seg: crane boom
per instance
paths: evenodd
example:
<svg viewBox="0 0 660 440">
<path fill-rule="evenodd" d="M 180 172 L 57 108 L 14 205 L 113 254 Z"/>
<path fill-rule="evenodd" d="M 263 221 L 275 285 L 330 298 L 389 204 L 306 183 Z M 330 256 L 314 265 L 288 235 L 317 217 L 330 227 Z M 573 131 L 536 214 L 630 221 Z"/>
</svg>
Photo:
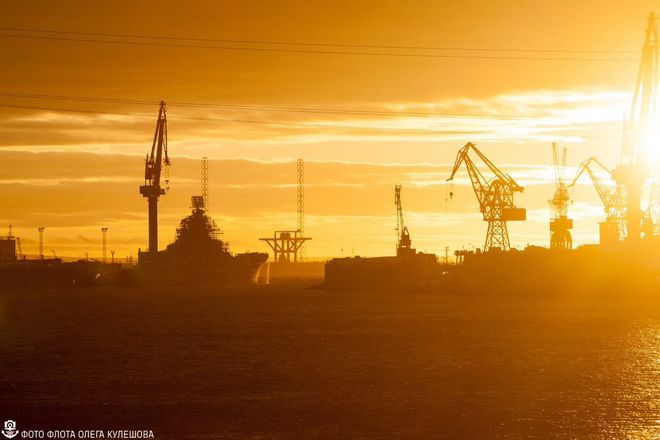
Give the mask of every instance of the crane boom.
<svg viewBox="0 0 660 440">
<path fill-rule="evenodd" d="M 644 45 L 642 49 L 642 55 L 636 79 L 634 92 L 629 113 L 628 121 L 633 131 L 632 143 L 625 143 L 622 152 L 622 162 L 630 164 L 644 164 L 648 147 L 647 143 L 652 140 L 644 137 L 648 135 L 648 127 L 654 117 L 657 92 L 657 82 L 658 60 L 659 40 L 656 25 L 657 17 L 653 13 L 648 16 Z"/>
<path fill-rule="evenodd" d="M 567 155 L 566 148 L 563 148 L 560 156 L 559 151 L 555 143 L 553 143 L 553 160 L 555 175 L 555 182 L 556 186 L 564 185 L 564 173 L 566 166 L 566 159 Z"/>
<path fill-rule="evenodd" d="M 465 163 L 473 189 L 478 200 L 484 221 L 488 222 L 488 228 L 484 248 L 488 250 L 496 248 L 503 250 L 510 250 L 510 244 L 506 221 L 513 221 L 526 220 L 526 210 L 515 207 L 513 201 L 514 193 L 525 190 L 512 177 L 503 172 L 484 155 L 473 143 L 469 142 L 459 150 L 450 176 L 446 181 L 452 181 L 461 165 Z M 489 179 L 482 173 L 469 155 L 472 150 L 494 176 Z"/>
<path fill-rule="evenodd" d="M 573 187 L 584 173 L 586 171 L 589 176 L 600 199 L 606 209 L 610 209 L 616 205 L 616 189 L 612 189 L 608 188 L 599 175 L 593 165 L 606 174 L 611 178 L 611 174 L 608 168 L 604 165 L 596 157 L 591 157 L 581 163 L 575 176 L 569 187 Z"/>
<path fill-rule="evenodd" d="M 157 203 L 160 196 L 165 194 L 166 190 L 161 187 L 161 177 L 163 166 L 170 166 L 170 161 L 168 156 L 167 139 L 167 125 L 166 106 L 165 102 L 161 101 L 158 116 L 156 127 L 150 152 L 147 156 L 145 162 L 145 180 L 144 185 L 140 186 L 140 194 L 144 197 L 148 199 L 149 213 L 149 253 L 155 253 L 158 249 L 158 218 Z"/>
</svg>

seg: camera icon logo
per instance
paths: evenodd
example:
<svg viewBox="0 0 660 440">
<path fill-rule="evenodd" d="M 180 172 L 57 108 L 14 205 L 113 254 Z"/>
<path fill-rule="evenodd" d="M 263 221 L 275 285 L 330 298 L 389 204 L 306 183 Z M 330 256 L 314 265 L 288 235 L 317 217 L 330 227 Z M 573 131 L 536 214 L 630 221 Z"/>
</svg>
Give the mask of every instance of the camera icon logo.
<svg viewBox="0 0 660 440">
<path fill-rule="evenodd" d="M 18 435 L 19 431 L 18 431 L 16 422 L 12 420 L 6 420 L 4 423 L 4 428 L 1 432 L 5 437 L 10 439 L 15 437 Z"/>
</svg>

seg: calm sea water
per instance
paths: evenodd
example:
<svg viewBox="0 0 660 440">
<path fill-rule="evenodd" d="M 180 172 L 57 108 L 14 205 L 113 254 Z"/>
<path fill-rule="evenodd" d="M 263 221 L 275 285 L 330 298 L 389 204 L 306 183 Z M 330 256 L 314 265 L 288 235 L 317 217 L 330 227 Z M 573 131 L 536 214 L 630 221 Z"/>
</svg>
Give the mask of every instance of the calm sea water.
<svg viewBox="0 0 660 440">
<path fill-rule="evenodd" d="M 660 302 L 583 292 L 565 292 L 540 298 L 532 291 L 513 297 L 455 294 L 326 293 L 279 286 L 221 293 L 210 289 L 147 289 L 139 290 L 95 289 L 67 291 L 21 291 L 0 293 L 0 418 L 17 420 L 19 428 L 64 429 L 152 429 L 157 438 L 196 439 L 230 438 L 343 439 L 409 438 L 414 439 L 649 439 L 660 438 Z"/>
</svg>

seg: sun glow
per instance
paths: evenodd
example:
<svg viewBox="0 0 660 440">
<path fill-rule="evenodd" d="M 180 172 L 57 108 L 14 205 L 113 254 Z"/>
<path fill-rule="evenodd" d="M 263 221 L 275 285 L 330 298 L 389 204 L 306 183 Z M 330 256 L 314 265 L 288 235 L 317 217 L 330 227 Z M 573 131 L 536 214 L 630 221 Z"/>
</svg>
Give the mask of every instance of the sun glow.
<svg viewBox="0 0 660 440">
<path fill-rule="evenodd" d="M 651 168 L 652 175 L 657 175 L 660 171 L 660 135 L 659 131 L 660 127 L 658 124 L 649 124 L 644 134 L 643 132 L 642 138 L 643 152 L 646 165 Z"/>
</svg>

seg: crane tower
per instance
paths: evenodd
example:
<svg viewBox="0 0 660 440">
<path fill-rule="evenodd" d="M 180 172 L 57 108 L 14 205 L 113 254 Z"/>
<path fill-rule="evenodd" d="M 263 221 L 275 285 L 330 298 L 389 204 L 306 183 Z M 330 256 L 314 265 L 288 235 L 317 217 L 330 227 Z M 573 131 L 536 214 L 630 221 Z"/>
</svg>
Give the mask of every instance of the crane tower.
<svg viewBox="0 0 660 440">
<path fill-rule="evenodd" d="M 514 194 L 525 190 L 514 179 L 500 170 L 472 143 L 468 143 L 458 151 L 451 175 L 446 181 L 452 181 L 460 166 L 464 163 L 467 169 L 473 189 L 478 200 L 484 221 L 488 222 L 487 232 L 484 247 L 486 251 L 497 249 L 506 251 L 510 250 L 510 244 L 507 225 L 507 221 L 526 221 L 526 209 L 514 207 Z M 492 175 L 489 179 L 482 173 L 469 155 L 471 151 L 483 162 Z"/>
<path fill-rule="evenodd" d="M 402 256 L 415 253 L 415 249 L 411 249 L 411 240 L 409 232 L 404 219 L 401 195 L 401 185 L 395 185 L 395 203 L 397 215 L 397 224 L 396 228 L 397 238 L 397 256 Z"/>
<path fill-rule="evenodd" d="M 552 143 L 555 178 L 555 190 L 554 197 L 549 201 L 553 215 L 550 222 L 551 242 L 551 249 L 562 250 L 568 250 L 572 249 L 572 237 L 570 231 L 573 226 L 573 220 L 568 217 L 568 205 L 570 200 L 568 188 L 564 180 L 564 173 L 566 166 L 566 148 L 562 149 L 561 156 L 559 153 L 556 144 Z"/>
<path fill-rule="evenodd" d="M 642 192 L 646 179 L 651 176 L 649 164 L 651 158 L 649 154 L 653 148 L 657 148 L 653 134 L 656 123 L 656 107 L 659 43 L 656 22 L 657 18 L 655 14 L 650 14 L 647 20 L 645 39 L 627 124 L 620 164 L 612 173 L 617 183 L 625 188 L 627 203 L 626 209 L 627 229 L 626 241 L 637 242 L 641 237 L 642 216 L 641 201 Z"/>
<path fill-rule="evenodd" d="M 170 166 L 170 161 L 168 156 L 167 141 L 167 128 L 166 103 L 161 100 L 158 117 L 150 154 L 147 155 L 145 163 L 145 180 L 144 185 L 140 186 L 140 194 L 148 200 L 149 228 L 149 253 L 154 254 L 158 251 L 158 208 L 157 204 L 160 196 L 166 194 L 166 189 L 161 186 L 161 174 L 164 166 Z"/>
</svg>

